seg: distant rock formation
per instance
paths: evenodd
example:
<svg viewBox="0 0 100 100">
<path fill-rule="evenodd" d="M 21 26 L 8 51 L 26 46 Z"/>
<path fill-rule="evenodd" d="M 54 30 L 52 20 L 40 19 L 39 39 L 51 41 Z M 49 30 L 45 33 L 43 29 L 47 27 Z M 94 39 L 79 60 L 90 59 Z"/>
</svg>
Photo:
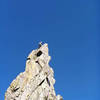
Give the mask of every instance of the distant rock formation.
<svg viewBox="0 0 100 100">
<path fill-rule="evenodd" d="M 41 42 L 38 49 L 32 51 L 27 58 L 26 64 L 26 68 L 24 72 L 19 74 L 15 80 L 13 80 L 6 92 L 5 95 L 5 100 L 63 100 L 61 96 L 59 95 L 56 96 L 55 89 L 54 91 L 54 86 L 53 86 L 55 82 L 53 69 L 48 65 L 51 58 L 48 53 L 48 44 L 44 43 L 46 44 L 43 44 L 43 46 Z"/>
</svg>

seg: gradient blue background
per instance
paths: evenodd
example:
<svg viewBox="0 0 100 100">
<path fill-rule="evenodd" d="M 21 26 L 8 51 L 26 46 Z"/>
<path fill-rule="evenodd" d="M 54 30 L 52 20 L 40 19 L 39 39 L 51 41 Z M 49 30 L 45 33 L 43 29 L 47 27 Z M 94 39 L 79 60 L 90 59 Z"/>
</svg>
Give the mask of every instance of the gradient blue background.
<svg viewBox="0 0 100 100">
<path fill-rule="evenodd" d="M 55 86 L 56 92 L 62 95 L 65 100 L 100 100 L 100 83 L 99 54 L 100 47 L 99 44 L 100 43 L 99 39 L 99 28 L 100 20 L 99 11 L 100 13 L 99 6 L 99 2 L 95 0 L 0 0 L 0 100 L 4 100 L 4 94 L 6 90 L 12 81 L 19 73 L 24 71 L 26 58 L 30 51 L 38 47 L 38 42 L 40 41 L 47 42 L 49 46 L 50 50 L 50 54 L 52 58 L 50 64 L 53 68 L 55 72 L 55 76 L 56 82 Z"/>
</svg>

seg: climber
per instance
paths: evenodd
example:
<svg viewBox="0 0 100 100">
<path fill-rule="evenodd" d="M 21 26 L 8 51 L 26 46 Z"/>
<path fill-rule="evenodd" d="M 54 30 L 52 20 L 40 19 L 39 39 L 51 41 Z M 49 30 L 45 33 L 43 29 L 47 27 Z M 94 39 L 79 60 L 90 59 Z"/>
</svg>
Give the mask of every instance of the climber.
<svg viewBox="0 0 100 100">
<path fill-rule="evenodd" d="M 38 47 L 39 49 L 42 45 L 42 42 L 43 41 L 39 42 L 39 47 Z"/>
</svg>

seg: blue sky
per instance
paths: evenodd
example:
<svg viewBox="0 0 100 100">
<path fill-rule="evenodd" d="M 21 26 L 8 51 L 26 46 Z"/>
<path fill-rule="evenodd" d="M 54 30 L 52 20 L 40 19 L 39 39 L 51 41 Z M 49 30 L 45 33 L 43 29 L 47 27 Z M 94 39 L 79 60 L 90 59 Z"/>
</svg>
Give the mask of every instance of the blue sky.
<svg viewBox="0 0 100 100">
<path fill-rule="evenodd" d="M 4 100 L 4 94 L 6 90 L 12 81 L 19 73 L 24 71 L 26 58 L 30 51 L 38 47 L 38 42 L 41 41 L 48 43 L 50 51 L 50 54 L 52 58 L 50 64 L 55 72 L 55 77 L 56 81 L 55 88 L 57 94 L 61 94 L 65 100 L 100 100 L 100 82 L 99 55 L 99 48 L 100 50 L 99 42 L 100 44 L 99 37 L 99 23 L 100 25 L 99 18 L 99 2 L 95 0 L 0 0 L 0 57 L 0 100 Z"/>
</svg>

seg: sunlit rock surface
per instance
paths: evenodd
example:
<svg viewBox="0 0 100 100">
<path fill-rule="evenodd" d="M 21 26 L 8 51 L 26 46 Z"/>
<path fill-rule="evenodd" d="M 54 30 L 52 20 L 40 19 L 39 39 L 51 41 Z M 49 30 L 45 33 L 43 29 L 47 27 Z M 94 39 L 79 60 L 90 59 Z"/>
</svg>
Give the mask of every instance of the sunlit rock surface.
<svg viewBox="0 0 100 100">
<path fill-rule="evenodd" d="M 53 86 L 55 82 L 53 69 L 49 66 L 49 62 L 51 57 L 49 56 L 48 51 L 48 44 L 46 44 L 46 43 L 42 45 L 40 42 L 38 49 L 32 51 L 27 58 L 25 71 L 24 72 L 19 74 L 15 80 L 13 80 L 6 92 L 5 95 L 5 100 L 63 100 L 61 96 L 59 95 L 56 96 L 55 89 L 54 91 L 54 86 Z"/>
</svg>

